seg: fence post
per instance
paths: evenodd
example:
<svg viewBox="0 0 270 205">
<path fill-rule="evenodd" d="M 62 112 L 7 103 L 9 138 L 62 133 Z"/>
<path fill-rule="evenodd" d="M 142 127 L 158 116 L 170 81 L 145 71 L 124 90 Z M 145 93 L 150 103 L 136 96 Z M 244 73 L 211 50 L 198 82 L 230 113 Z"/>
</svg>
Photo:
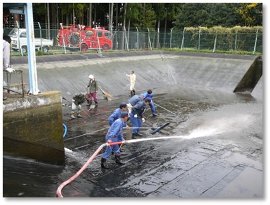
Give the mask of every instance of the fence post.
<svg viewBox="0 0 270 205">
<path fill-rule="evenodd" d="M 139 49 L 139 32 L 137 27 L 136 26 L 137 34 L 137 49 Z"/>
<path fill-rule="evenodd" d="M 172 32 L 174 28 L 171 28 L 170 43 L 170 47 L 171 49 L 172 39 Z"/>
<path fill-rule="evenodd" d="M 65 42 L 65 38 L 63 30 L 63 25 L 64 24 L 60 23 L 61 32 L 63 44 L 64 52 L 66 55 L 66 47 Z"/>
<path fill-rule="evenodd" d="M 199 26 L 199 31 L 198 44 L 198 50 L 200 50 L 200 38 L 201 32 L 201 28 Z"/>
<path fill-rule="evenodd" d="M 184 44 L 184 35 L 185 27 L 183 30 L 182 40 L 181 45 L 181 50 L 183 50 Z"/>
<path fill-rule="evenodd" d="M 158 27 L 157 32 L 157 48 L 160 48 L 160 44 L 159 40 L 160 36 L 160 29 Z"/>
<path fill-rule="evenodd" d="M 43 48 L 42 43 L 42 34 L 40 22 L 37 22 L 39 27 L 40 33 L 40 39 L 41 47 L 40 48 L 42 52 L 42 46 Z"/>
<path fill-rule="evenodd" d="M 125 25 L 123 25 L 122 36 L 122 42 L 121 49 L 124 50 L 125 48 L 125 34 L 126 28 L 125 30 Z"/>
<path fill-rule="evenodd" d="M 217 36 L 217 32 L 215 36 L 214 45 L 213 52 L 215 52 L 216 48 Z"/>
<path fill-rule="evenodd" d="M 149 44 L 151 51 L 152 49 L 150 37 L 149 31 L 150 33 L 149 28 L 147 28 L 148 32 L 148 44 Z"/>
<path fill-rule="evenodd" d="M 129 43 L 127 38 L 126 29 L 125 27 L 125 32 L 124 33 L 125 37 L 124 35 L 126 43 L 126 48 L 128 52 L 129 50 Z"/>
<path fill-rule="evenodd" d="M 101 49 L 100 44 L 98 33 L 99 32 L 96 32 L 96 36 L 98 43 L 98 55 L 99 57 L 103 57 Z"/>
<path fill-rule="evenodd" d="M 130 31 L 130 20 L 129 18 L 128 29 L 128 34 L 126 38 L 128 39 L 126 39 L 127 43 L 127 49 L 129 49 L 129 45 Z"/>
<path fill-rule="evenodd" d="M 113 45 L 116 50 L 117 50 L 119 45 L 118 40 L 118 32 L 120 31 L 116 30 L 118 31 L 114 31 L 113 38 L 113 43 L 114 41 Z"/>
<path fill-rule="evenodd" d="M 257 41 L 258 33 L 258 29 L 257 28 L 255 41 L 254 46 L 253 53 L 254 55 L 256 51 Z"/>
<path fill-rule="evenodd" d="M 238 36 L 238 31 L 236 31 L 235 38 L 235 44 L 234 49 L 237 50 L 237 42 L 238 38 L 237 40 Z"/>
<path fill-rule="evenodd" d="M 19 31 L 20 27 L 18 21 L 16 21 L 17 27 L 17 40 L 19 48 L 21 55 L 22 57 L 23 55 L 23 54 L 20 44 L 20 32 Z"/>
<path fill-rule="evenodd" d="M 81 35 L 81 26 L 82 25 L 78 24 L 79 34 L 79 46 L 80 52 L 82 52 L 82 48 L 81 50 L 82 47 L 81 44 L 82 40 Z"/>
</svg>

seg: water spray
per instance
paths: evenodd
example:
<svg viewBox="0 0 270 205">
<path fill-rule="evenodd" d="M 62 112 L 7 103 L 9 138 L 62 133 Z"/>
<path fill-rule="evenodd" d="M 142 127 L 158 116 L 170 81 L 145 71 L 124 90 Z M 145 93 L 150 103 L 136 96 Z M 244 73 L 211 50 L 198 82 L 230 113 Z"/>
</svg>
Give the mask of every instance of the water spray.
<svg viewBox="0 0 270 205">
<path fill-rule="evenodd" d="M 117 142 L 105 143 L 99 146 L 97 150 L 94 153 L 81 168 L 79 171 L 78 171 L 71 177 L 67 180 L 62 183 L 57 189 L 56 194 L 57 197 L 63 198 L 62 191 L 63 188 L 70 183 L 76 179 L 88 166 L 95 158 L 99 153 L 105 146 L 109 146 L 123 144 L 127 144 L 136 143 L 144 141 L 162 140 L 167 139 L 177 138 L 181 138 L 181 136 L 168 136 L 164 137 L 146 138 L 139 139 L 135 139 L 123 141 Z"/>
<path fill-rule="evenodd" d="M 131 129 L 130 130 L 134 128 L 135 129 L 150 129 L 152 130 L 151 134 L 155 134 L 155 133 L 160 131 L 162 129 L 169 125 L 171 123 L 165 123 L 164 125 L 157 127 L 146 126 L 140 127 L 124 127 L 123 129 L 127 130 Z M 106 127 L 95 131 L 87 133 L 84 133 L 84 134 L 69 138 L 66 138 L 65 141 L 72 140 L 88 135 L 91 135 L 97 132 L 98 132 L 108 129 L 108 127 Z M 66 135 L 65 133 L 64 137 Z M 64 124 L 63 125 L 64 127 Z"/>
<path fill-rule="evenodd" d="M 186 139 L 197 138 L 201 137 L 214 135 L 223 133 L 222 132 L 221 130 L 215 129 L 209 128 L 211 129 L 204 129 L 204 132 L 198 132 L 199 129 L 194 130 L 188 135 L 176 136 L 172 136 L 154 137 L 150 138 L 134 139 L 117 142 L 105 143 L 99 146 L 99 147 L 94 153 L 88 160 L 81 168 L 77 173 L 67 180 L 62 183 L 58 188 L 56 192 L 56 196 L 59 197 L 63 197 L 62 193 L 61 193 L 63 188 L 77 178 L 88 166 L 95 158 L 105 146 L 109 146 L 123 144 L 129 144 L 141 142 L 146 141 L 162 140 L 171 139 Z M 166 122 L 165 126 L 167 124 Z"/>
</svg>

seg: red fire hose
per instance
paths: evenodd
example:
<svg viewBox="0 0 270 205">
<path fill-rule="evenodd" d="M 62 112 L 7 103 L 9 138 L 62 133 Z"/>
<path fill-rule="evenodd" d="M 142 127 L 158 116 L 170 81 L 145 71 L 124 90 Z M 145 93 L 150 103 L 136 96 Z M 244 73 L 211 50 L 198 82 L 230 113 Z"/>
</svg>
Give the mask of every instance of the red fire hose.
<svg viewBox="0 0 270 205">
<path fill-rule="evenodd" d="M 106 143 L 102 144 L 88 160 L 81 168 L 79 171 L 70 178 L 62 183 L 58 188 L 56 192 L 56 196 L 59 197 L 63 198 L 63 196 L 61 192 L 64 187 L 71 182 L 77 178 L 88 166 L 94 159 L 97 156 L 104 146 L 120 144 L 124 143 L 122 142 L 113 142 L 111 143 Z"/>
<path fill-rule="evenodd" d="M 88 166 L 95 158 L 99 153 L 102 149 L 103 147 L 108 146 L 120 144 L 125 144 L 144 141 L 159 140 L 175 138 L 178 138 L 182 136 L 167 136 L 165 137 L 148 138 L 136 139 L 129 140 L 117 142 L 105 143 L 99 146 L 99 147 L 95 152 L 81 168 L 79 171 L 70 178 L 62 183 L 57 189 L 56 194 L 57 197 L 59 197 L 63 198 L 62 192 L 61 194 L 63 188 L 68 184 L 77 178 Z"/>
</svg>

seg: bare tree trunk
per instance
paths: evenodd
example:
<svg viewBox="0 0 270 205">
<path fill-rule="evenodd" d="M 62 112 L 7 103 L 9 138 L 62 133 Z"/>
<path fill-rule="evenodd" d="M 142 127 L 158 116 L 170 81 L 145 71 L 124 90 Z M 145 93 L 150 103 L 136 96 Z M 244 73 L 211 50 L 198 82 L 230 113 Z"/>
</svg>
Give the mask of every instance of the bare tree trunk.
<svg viewBox="0 0 270 205">
<path fill-rule="evenodd" d="M 73 10 L 72 15 L 73 13 L 72 17 L 73 15 L 72 22 L 74 26 L 76 23 L 76 18 L 74 8 L 74 2 L 73 5 Z"/>
<path fill-rule="evenodd" d="M 159 36 L 160 32 L 160 18 L 158 21 L 157 35 L 157 40 L 156 44 L 157 48 L 160 48 Z"/>
<path fill-rule="evenodd" d="M 92 26 L 92 3 L 89 3 L 89 22 L 88 24 L 91 28 Z"/>
<path fill-rule="evenodd" d="M 66 14 L 66 24 L 64 25 L 69 25 L 69 14 Z"/>
<path fill-rule="evenodd" d="M 127 42 L 126 42 L 128 46 L 129 49 L 129 40 L 130 26 L 130 18 L 128 24 L 128 29 Z"/>
<path fill-rule="evenodd" d="M 112 33 L 113 27 L 113 3 L 109 4 L 111 5 L 110 14 L 109 27 L 110 32 Z"/>
<path fill-rule="evenodd" d="M 47 3 L 47 17 L 48 21 L 47 19 L 48 25 L 48 31 L 47 29 L 48 33 L 46 34 L 48 34 L 47 38 L 50 39 L 50 12 L 49 3 Z"/>
<path fill-rule="evenodd" d="M 60 8 L 61 16 L 61 21 L 58 23 L 64 23 L 64 20 L 63 11 L 61 7 L 61 5 L 58 7 Z"/>
<path fill-rule="evenodd" d="M 127 7 L 127 3 L 125 3 L 124 8 L 124 13 L 123 24 L 123 28 L 122 43 L 122 51 L 124 48 L 125 41 L 126 29 L 125 25 L 126 23 L 126 15 Z"/>
<path fill-rule="evenodd" d="M 116 29 L 118 32 L 118 2 L 116 5 Z"/>
<path fill-rule="evenodd" d="M 118 20 L 119 6 L 118 8 L 119 4 L 117 2 L 116 5 L 116 9 L 115 24 L 115 31 L 116 31 L 113 37 L 114 45 L 116 46 L 114 46 L 117 50 L 118 48 L 118 44 L 119 46 L 118 39 Z"/>
<path fill-rule="evenodd" d="M 56 14 L 57 17 L 56 22 L 56 28 L 58 31 L 59 25 L 59 5 L 57 2 L 56 7 L 56 11 L 57 9 Z"/>
<path fill-rule="evenodd" d="M 58 19 L 58 13 L 57 15 L 58 10 L 58 8 L 57 10 L 58 4 L 56 3 L 52 3 L 51 5 L 51 9 L 50 9 L 52 14 L 57 14 L 55 15 L 56 17 L 57 18 L 52 18 L 51 20 L 51 24 L 52 26 L 57 25 Z M 54 26 L 53 28 L 55 28 Z"/>
<path fill-rule="evenodd" d="M 146 16 L 145 3 L 144 4 L 143 8 L 144 6 L 144 14 L 143 27 L 147 27 L 145 25 L 146 20 Z"/>
<path fill-rule="evenodd" d="M 97 24 L 96 19 L 96 10 L 97 4 L 95 4 L 94 17 L 94 21 L 95 23 L 94 28 L 96 24 Z"/>
<path fill-rule="evenodd" d="M 167 31 L 167 16 L 165 16 L 165 25 L 164 32 L 163 36 L 164 34 L 163 41 L 163 48 L 167 47 L 165 46 L 166 42 L 166 38 L 167 34 L 166 35 Z"/>
</svg>

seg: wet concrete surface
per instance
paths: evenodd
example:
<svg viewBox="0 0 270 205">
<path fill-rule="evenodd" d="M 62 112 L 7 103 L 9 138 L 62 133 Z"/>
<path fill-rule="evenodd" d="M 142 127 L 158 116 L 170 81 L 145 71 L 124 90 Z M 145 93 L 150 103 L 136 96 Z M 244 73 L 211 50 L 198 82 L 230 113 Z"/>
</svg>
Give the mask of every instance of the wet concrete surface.
<svg viewBox="0 0 270 205">
<path fill-rule="evenodd" d="M 41 56 L 36 56 L 36 62 L 39 63 L 43 63 L 54 62 L 58 63 L 62 61 L 74 60 L 74 61 L 90 59 L 102 58 L 121 57 L 136 56 L 155 55 L 159 54 L 162 58 L 165 55 L 176 55 L 203 57 L 220 58 L 241 59 L 253 59 L 254 57 L 255 56 L 245 55 L 233 55 L 212 53 L 201 53 L 183 52 L 161 51 L 137 51 L 133 50 L 135 51 L 126 52 L 116 51 L 106 52 L 102 52 L 102 55 L 101 55 L 97 53 L 75 53 L 68 55 L 64 54 Z M 21 64 L 27 64 L 28 61 L 27 56 L 15 56 L 11 58 L 11 63 L 12 65 Z"/>
<path fill-rule="evenodd" d="M 192 199 L 203 198 L 217 199 L 222 198 L 235 198 L 239 199 L 264 198 L 263 123 L 263 113 L 262 82 L 259 83 L 251 95 L 242 95 L 234 94 L 227 91 L 234 85 L 224 85 L 218 90 L 208 89 L 204 86 L 196 86 L 188 87 L 179 85 L 179 78 L 168 87 L 164 86 L 156 88 L 151 87 L 156 95 L 154 99 L 157 105 L 158 117 L 152 118 L 150 110 L 146 110 L 146 122 L 143 126 L 148 128 L 140 130 L 144 138 L 160 136 L 161 140 L 134 143 L 125 145 L 122 158 L 126 165 L 120 166 L 114 163 L 113 156 L 108 162 L 111 170 L 101 170 L 100 165 L 100 154 L 75 181 L 65 187 L 62 192 L 65 197 L 136 197 L 159 198 L 188 198 Z M 66 162 L 64 166 L 48 165 L 27 159 L 15 158 L 4 154 L 4 196 L 8 197 L 17 196 L 31 197 L 42 196 L 54 197 L 57 187 L 64 181 L 76 173 L 94 152 L 104 141 L 104 137 L 108 128 L 107 117 L 122 102 L 128 100 L 128 96 L 122 91 L 117 92 L 118 83 L 110 88 L 117 96 L 111 101 L 106 101 L 99 93 L 99 104 L 97 108 L 89 112 L 86 105 L 83 105 L 82 114 L 83 118 L 70 120 L 70 103 L 63 101 L 63 120 L 68 128 L 67 136 L 64 138 L 66 150 Z M 170 121 L 170 126 L 165 128 L 159 133 L 152 136 L 150 127 L 156 127 Z M 162 136 L 173 136 L 180 138 L 162 140 Z M 219 90 L 227 90 L 226 93 Z M 67 89 L 62 92 L 67 93 Z"/>
</svg>

